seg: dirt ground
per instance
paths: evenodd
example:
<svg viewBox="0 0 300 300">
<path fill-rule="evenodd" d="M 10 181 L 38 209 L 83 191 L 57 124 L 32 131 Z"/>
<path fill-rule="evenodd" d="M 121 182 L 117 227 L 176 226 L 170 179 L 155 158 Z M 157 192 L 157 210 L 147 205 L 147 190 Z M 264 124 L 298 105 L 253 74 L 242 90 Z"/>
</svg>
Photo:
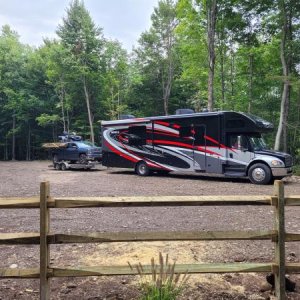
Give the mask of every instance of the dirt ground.
<svg viewBox="0 0 300 300">
<path fill-rule="evenodd" d="M 254 185 L 245 179 L 229 179 L 200 175 L 177 175 L 138 177 L 131 170 L 107 169 L 99 165 L 94 171 L 57 171 L 49 167 L 50 161 L 37 161 L 33 162 L 0 162 L 0 197 L 38 196 L 40 182 L 45 180 L 50 181 L 52 196 L 90 196 L 197 195 L 273 195 L 273 185 L 262 186 Z M 245 230 L 272 229 L 273 213 L 270 207 L 232 206 L 228 207 L 130 208 L 61 209 L 51 210 L 51 232 L 59 233 L 76 231 L 81 232 L 135 231 L 176 230 Z M 184 242 L 116 243 L 51 245 L 51 265 L 65 267 L 85 265 L 118 265 L 142 263 L 149 264 L 152 257 L 158 260 L 158 253 L 168 254 L 171 260 L 177 263 L 244 262 L 273 262 L 274 248 L 273 243 L 266 241 L 232 241 L 230 242 Z M 264 274 L 251 274 L 192 275 L 181 299 L 253 299 L 272 299 L 272 292 L 266 283 Z M 96 277 L 51 279 L 51 299 L 138 299 L 140 292 L 138 286 L 139 278 L 132 276 Z M 26 268 L 39 266 L 39 250 L 37 246 L 28 245 L 20 246 L 10 246 L 0 245 L 0 268 Z M 0 232 L 31 232 L 39 230 L 39 217 L 37 209 L 25 210 L 4 210 L 0 211 Z M 13 299 L 39 299 L 39 280 L 1 279 L 0 284 L 0 300 Z M 300 207 L 286 207 L 286 232 L 300 233 Z M 286 243 L 286 261 L 293 262 L 300 262 L 300 243 Z M 300 178 L 294 176 L 284 180 L 286 194 L 300 195 Z M 288 294 L 288 299 L 300 299 L 300 275 L 290 275 L 290 279 L 297 283 L 296 291 Z"/>
</svg>

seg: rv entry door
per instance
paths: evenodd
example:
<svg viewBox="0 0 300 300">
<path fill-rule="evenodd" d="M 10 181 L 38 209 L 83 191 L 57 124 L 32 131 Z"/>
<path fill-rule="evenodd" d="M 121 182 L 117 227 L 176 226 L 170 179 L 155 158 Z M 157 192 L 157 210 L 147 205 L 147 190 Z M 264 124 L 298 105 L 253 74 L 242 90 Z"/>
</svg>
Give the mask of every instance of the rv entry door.
<svg viewBox="0 0 300 300">
<path fill-rule="evenodd" d="M 194 165 L 195 171 L 201 172 L 205 172 L 206 170 L 207 165 L 206 148 L 206 141 L 205 137 L 206 133 L 206 125 L 202 124 L 192 125 L 193 143 L 193 151 Z"/>
</svg>

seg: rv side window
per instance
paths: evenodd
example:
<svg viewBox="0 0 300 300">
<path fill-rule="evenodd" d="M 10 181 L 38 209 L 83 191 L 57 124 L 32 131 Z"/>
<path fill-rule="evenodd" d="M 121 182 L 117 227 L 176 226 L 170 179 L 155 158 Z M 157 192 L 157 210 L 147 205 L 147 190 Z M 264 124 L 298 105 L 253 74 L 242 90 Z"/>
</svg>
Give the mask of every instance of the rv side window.
<svg viewBox="0 0 300 300">
<path fill-rule="evenodd" d="M 146 143 L 146 126 L 133 126 L 128 128 L 128 144 L 131 145 L 137 145 L 135 146 L 141 145 L 145 145 Z"/>
<path fill-rule="evenodd" d="M 191 126 L 187 126 L 183 127 L 180 127 L 179 132 L 179 134 L 181 138 L 187 137 L 191 137 L 192 135 L 191 130 Z"/>
</svg>

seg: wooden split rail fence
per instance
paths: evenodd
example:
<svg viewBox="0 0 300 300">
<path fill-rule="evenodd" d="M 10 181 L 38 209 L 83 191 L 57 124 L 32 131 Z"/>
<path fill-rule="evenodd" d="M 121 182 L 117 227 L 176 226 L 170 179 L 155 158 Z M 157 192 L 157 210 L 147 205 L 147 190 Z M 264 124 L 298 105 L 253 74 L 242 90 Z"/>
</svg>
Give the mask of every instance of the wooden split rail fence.
<svg viewBox="0 0 300 300">
<path fill-rule="evenodd" d="M 300 263 L 285 263 L 285 242 L 300 242 L 300 233 L 285 233 L 284 217 L 285 206 L 300 206 L 300 196 L 284 196 L 284 184 L 280 181 L 275 181 L 274 187 L 275 191 L 273 196 L 178 196 L 132 197 L 71 197 L 59 198 L 50 196 L 50 187 L 49 182 L 42 182 L 40 186 L 40 197 L 28 198 L 0 198 L 0 208 L 4 209 L 33 208 L 40 208 L 40 233 L 0 233 L 0 244 L 10 245 L 17 244 L 40 244 L 40 268 L 22 269 L 0 269 L 0 278 L 40 278 L 40 299 L 50 299 L 50 288 L 49 279 L 53 277 L 109 276 L 122 275 L 134 275 L 138 272 L 127 266 L 104 266 L 65 268 L 57 268 L 50 265 L 50 244 L 75 243 L 94 243 L 152 241 L 231 240 L 272 240 L 275 244 L 275 257 L 273 263 L 229 263 L 207 264 L 186 264 L 176 265 L 175 272 L 202 273 L 265 272 L 273 272 L 275 277 L 275 291 L 278 299 L 285 299 L 285 273 L 300 273 Z M 223 206 L 228 205 L 268 205 L 274 208 L 274 226 L 273 230 L 245 231 L 188 231 L 180 232 L 176 231 L 162 232 L 127 232 L 111 233 L 107 232 L 81 233 L 50 233 L 50 208 L 114 207 L 118 207 L 193 206 L 205 206 L 207 205 Z M 145 266 L 145 273 L 151 273 L 151 266 Z"/>
</svg>

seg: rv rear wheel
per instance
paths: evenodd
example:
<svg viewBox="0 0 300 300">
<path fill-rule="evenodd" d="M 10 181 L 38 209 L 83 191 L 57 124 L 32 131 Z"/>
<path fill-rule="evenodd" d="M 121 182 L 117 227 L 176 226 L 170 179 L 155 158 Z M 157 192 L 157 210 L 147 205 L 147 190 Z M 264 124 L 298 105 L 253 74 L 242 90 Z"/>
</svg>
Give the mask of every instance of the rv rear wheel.
<svg viewBox="0 0 300 300">
<path fill-rule="evenodd" d="M 252 165 L 249 169 L 248 174 L 250 181 L 255 184 L 267 184 L 271 182 L 272 176 L 270 168 L 264 164 L 259 163 Z"/>
<path fill-rule="evenodd" d="M 145 162 L 142 161 L 137 164 L 135 169 L 136 173 L 140 176 L 147 176 L 151 173 L 150 172 L 149 168 Z"/>
</svg>

